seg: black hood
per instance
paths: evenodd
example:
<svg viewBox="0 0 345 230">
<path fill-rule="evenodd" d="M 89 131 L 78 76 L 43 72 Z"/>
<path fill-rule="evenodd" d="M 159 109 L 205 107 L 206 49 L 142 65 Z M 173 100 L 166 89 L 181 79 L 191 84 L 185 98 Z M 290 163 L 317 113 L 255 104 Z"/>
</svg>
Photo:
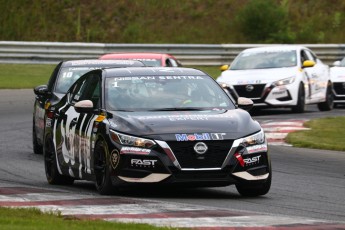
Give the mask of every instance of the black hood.
<svg viewBox="0 0 345 230">
<path fill-rule="evenodd" d="M 216 133 L 223 133 L 224 139 L 236 139 L 258 132 L 261 128 L 258 122 L 254 121 L 251 117 L 248 112 L 240 109 L 235 109 L 232 110 L 193 111 L 143 112 L 120 112 L 116 111 L 110 112 L 112 114 L 109 120 L 111 129 L 119 132 L 161 140 L 175 139 L 175 134 L 193 134 Z"/>
</svg>

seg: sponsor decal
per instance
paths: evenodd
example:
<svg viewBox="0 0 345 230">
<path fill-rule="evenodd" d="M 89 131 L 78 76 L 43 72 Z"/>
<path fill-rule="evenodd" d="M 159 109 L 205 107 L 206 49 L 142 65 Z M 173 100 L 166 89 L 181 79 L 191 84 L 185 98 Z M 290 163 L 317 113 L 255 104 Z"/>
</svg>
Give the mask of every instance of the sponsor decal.
<svg viewBox="0 0 345 230">
<path fill-rule="evenodd" d="M 265 144 L 261 144 L 263 145 L 257 145 L 251 146 L 246 148 L 248 153 L 253 153 L 267 151 L 267 145 Z"/>
<path fill-rule="evenodd" d="M 253 84 L 257 84 L 261 83 L 261 80 L 241 80 L 237 81 L 237 84 L 240 85 Z"/>
<path fill-rule="evenodd" d="M 244 158 L 243 161 L 247 164 L 245 165 L 250 165 L 259 163 L 261 155 L 259 155 L 254 157 L 248 158 Z"/>
<path fill-rule="evenodd" d="M 197 134 L 199 133 L 196 133 L 192 134 L 175 134 L 176 140 L 179 141 L 193 141 L 210 140 L 223 140 L 224 138 L 223 136 L 227 134 L 225 133 L 203 133 Z"/>
<path fill-rule="evenodd" d="M 151 160 L 145 159 L 147 160 L 143 159 L 145 160 L 139 159 L 131 159 L 131 166 L 142 167 L 150 167 L 154 168 L 155 167 L 155 163 L 159 160 Z"/>
<path fill-rule="evenodd" d="M 257 164 L 260 162 L 261 155 L 256 156 L 247 158 L 243 158 L 241 154 L 239 153 L 235 153 L 234 155 L 237 160 L 241 166 L 242 167 L 248 166 L 252 165 Z"/>
<path fill-rule="evenodd" d="M 201 155 L 202 154 L 207 153 L 205 152 L 209 149 L 208 148 L 206 144 L 202 142 L 199 142 L 194 145 L 194 150 L 196 153 Z"/>
<path fill-rule="evenodd" d="M 188 141 L 205 140 L 211 140 L 210 134 L 208 133 L 203 133 L 199 134 L 195 133 L 196 134 L 175 134 L 176 140 L 179 141 Z"/>
<path fill-rule="evenodd" d="M 211 133 L 211 136 L 212 140 L 222 140 L 225 138 L 223 136 L 227 134 L 225 133 Z"/>
<path fill-rule="evenodd" d="M 52 123 L 52 119 L 48 118 L 46 120 L 46 127 L 51 127 Z"/>
<path fill-rule="evenodd" d="M 120 153 L 121 154 L 137 154 L 146 155 L 150 154 L 151 150 L 150 149 L 146 149 L 135 147 L 122 147 Z"/>
<path fill-rule="evenodd" d="M 203 77 L 199 76 L 142 76 L 138 77 L 118 77 L 114 78 L 114 81 L 129 81 L 146 80 L 197 80 L 204 79 Z"/>
<path fill-rule="evenodd" d="M 232 115 L 226 114 L 214 114 L 210 115 L 169 115 L 143 116 L 137 118 L 141 120 L 158 119 L 166 119 L 172 121 L 180 121 L 199 120 L 209 120 L 211 117 L 211 119 L 224 118 L 232 119 L 233 117 Z"/>
<path fill-rule="evenodd" d="M 118 151 L 119 150 L 116 150 L 112 151 L 112 152 L 110 156 L 110 159 L 111 165 L 113 169 L 116 169 L 119 163 L 120 159 L 120 155 Z"/>
</svg>

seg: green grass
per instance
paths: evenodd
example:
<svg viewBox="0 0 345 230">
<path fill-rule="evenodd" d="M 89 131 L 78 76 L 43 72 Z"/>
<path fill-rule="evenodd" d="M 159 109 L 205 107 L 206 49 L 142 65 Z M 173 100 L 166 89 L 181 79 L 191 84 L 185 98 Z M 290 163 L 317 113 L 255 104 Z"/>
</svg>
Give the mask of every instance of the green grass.
<svg viewBox="0 0 345 230">
<path fill-rule="evenodd" d="M 221 72 L 220 70 L 220 66 L 185 66 L 188 67 L 195 68 L 203 71 L 208 74 L 215 79 L 219 76 L 220 76 Z"/>
<path fill-rule="evenodd" d="M 65 217 L 58 213 L 44 213 L 37 209 L 31 208 L 23 209 L 25 208 L 12 208 L 0 207 L 0 229 L 13 230 L 23 230 L 21 229 L 30 230 L 47 230 L 45 229 L 54 230 L 67 230 L 71 229 L 76 230 L 89 230 L 100 229 L 105 230 L 124 229 L 133 230 L 170 229 L 175 229 L 171 228 L 155 227 L 150 225 L 144 224 L 134 224 L 118 223 L 110 222 L 99 220 L 78 220 L 73 218 L 69 218 Z"/>
<path fill-rule="evenodd" d="M 296 147 L 312 148 L 319 149 L 345 151 L 345 117 L 327 117 L 308 121 L 305 124 L 306 127 L 311 128 L 311 130 L 307 130 L 294 132 L 288 134 L 286 141 Z"/>
<path fill-rule="evenodd" d="M 0 89 L 17 89 L 32 88 L 38 85 L 46 84 L 51 74 L 54 69 L 55 65 L 31 64 L 0 64 Z"/>
<path fill-rule="evenodd" d="M 48 81 L 53 70 L 56 65 L 38 64 L 0 64 L 0 89 L 16 89 L 33 88 L 39 85 L 46 84 Z M 220 71 L 218 66 L 207 67 L 203 66 L 192 66 L 195 68 L 202 70 L 210 75 L 215 78 L 220 75 Z"/>
</svg>

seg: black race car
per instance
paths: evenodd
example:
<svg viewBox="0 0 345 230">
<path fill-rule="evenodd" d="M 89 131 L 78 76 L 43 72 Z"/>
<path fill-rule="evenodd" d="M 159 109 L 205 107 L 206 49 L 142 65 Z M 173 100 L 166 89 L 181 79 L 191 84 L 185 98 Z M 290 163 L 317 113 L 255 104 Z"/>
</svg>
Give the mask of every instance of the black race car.
<svg viewBox="0 0 345 230">
<path fill-rule="evenodd" d="M 186 68 L 145 67 L 147 68 L 115 68 L 91 71 L 80 78 L 54 108 L 54 114 L 46 124 L 44 142 L 44 157 L 46 177 L 50 184 L 72 184 L 74 180 L 93 180 L 100 194 L 110 194 L 119 187 L 142 184 L 178 186 L 224 186 L 235 184 L 240 194 L 247 196 L 264 195 L 269 191 L 272 177 L 271 166 L 265 135 L 258 122 L 253 120 L 247 111 L 241 108 L 249 109 L 253 104 L 251 100 L 240 97 L 236 106 L 231 99 L 211 77 L 199 70 Z"/>
<path fill-rule="evenodd" d="M 42 154 L 44 129 L 46 120 L 46 114 L 51 115 L 53 114 L 45 111 L 50 111 L 50 107 L 58 102 L 65 94 L 69 88 L 80 76 L 89 71 L 94 69 L 108 67 L 138 67 L 145 66 L 142 62 L 138 61 L 124 60 L 100 60 L 97 59 L 93 60 L 77 60 L 60 62 L 55 68 L 47 85 L 40 85 L 33 89 L 36 96 L 35 99 L 33 115 L 33 130 L 32 132 L 33 148 L 34 153 L 38 154 Z M 49 118 L 47 122 L 50 122 Z"/>
</svg>

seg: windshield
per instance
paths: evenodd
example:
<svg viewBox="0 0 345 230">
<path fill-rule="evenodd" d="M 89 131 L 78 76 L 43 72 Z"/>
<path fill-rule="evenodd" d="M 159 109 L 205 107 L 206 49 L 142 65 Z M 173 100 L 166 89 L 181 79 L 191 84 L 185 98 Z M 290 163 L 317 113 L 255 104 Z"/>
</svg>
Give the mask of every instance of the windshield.
<svg viewBox="0 0 345 230">
<path fill-rule="evenodd" d="M 108 110 L 143 111 L 151 110 L 155 111 L 170 110 L 201 110 L 234 109 L 235 107 L 231 100 L 219 85 L 212 79 L 208 76 L 157 76 L 117 77 L 107 78 L 105 82 L 105 103 Z"/>
<path fill-rule="evenodd" d="M 62 67 L 57 78 L 57 80 L 55 88 L 55 92 L 63 94 L 65 94 L 73 83 L 77 80 L 84 74 L 91 70 L 95 69 L 99 69 L 99 67 L 64 67 L 63 69 Z"/>
<path fill-rule="evenodd" d="M 160 59 L 148 59 L 150 58 L 143 59 L 137 58 L 133 60 L 137 60 L 142 62 L 146 65 L 144 66 L 155 67 L 160 67 L 162 66 L 161 61 Z"/>
<path fill-rule="evenodd" d="M 281 50 L 277 51 L 273 51 L 251 52 L 246 52 L 242 53 L 235 59 L 230 68 L 232 70 L 238 70 L 259 69 L 274 68 L 291 67 L 296 66 L 297 62 L 296 51 L 286 50 Z"/>
</svg>

